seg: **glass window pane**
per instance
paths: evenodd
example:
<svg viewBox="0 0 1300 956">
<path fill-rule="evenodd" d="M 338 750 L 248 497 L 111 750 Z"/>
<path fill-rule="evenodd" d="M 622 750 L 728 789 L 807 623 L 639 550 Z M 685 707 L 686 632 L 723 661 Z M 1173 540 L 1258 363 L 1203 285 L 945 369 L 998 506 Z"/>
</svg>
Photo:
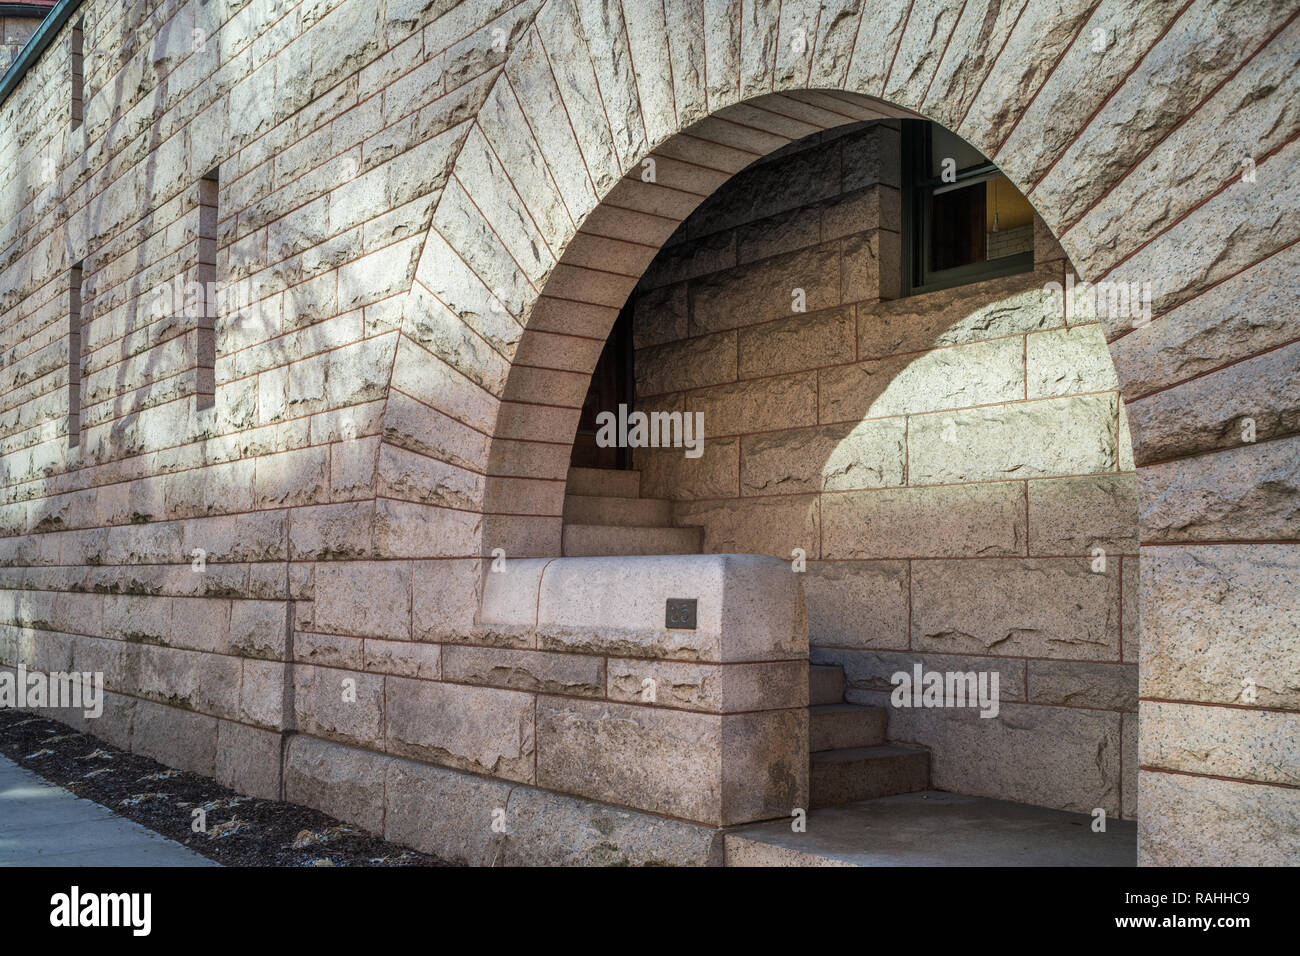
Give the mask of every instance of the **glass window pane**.
<svg viewBox="0 0 1300 956">
<path fill-rule="evenodd" d="M 986 182 L 986 257 L 990 260 L 1033 251 L 1033 210 L 1029 203 L 1005 176 L 999 175 Z"/>
<path fill-rule="evenodd" d="M 981 183 L 933 194 L 930 201 L 930 269 L 937 271 L 985 260 L 986 185 Z"/>
</svg>

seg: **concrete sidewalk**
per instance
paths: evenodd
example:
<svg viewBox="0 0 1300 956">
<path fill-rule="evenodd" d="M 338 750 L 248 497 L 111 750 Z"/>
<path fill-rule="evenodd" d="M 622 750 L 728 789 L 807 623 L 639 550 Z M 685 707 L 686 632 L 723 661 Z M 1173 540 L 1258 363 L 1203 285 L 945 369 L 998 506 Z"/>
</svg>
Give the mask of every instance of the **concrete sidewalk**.
<svg viewBox="0 0 1300 956">
<path fill-rule="evenodd" d="M 47 781 L 5 757 L 0 757 L 0 867 L 21 866 L 214 866 L 218 865 L 185 847 Z"/>
</svg>

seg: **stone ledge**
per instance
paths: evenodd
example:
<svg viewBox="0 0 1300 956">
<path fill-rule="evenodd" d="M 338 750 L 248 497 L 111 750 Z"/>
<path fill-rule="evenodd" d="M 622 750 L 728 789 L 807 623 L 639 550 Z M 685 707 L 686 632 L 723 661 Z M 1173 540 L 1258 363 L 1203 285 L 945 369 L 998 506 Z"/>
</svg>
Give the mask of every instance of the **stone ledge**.
<svg viewBox="0 0 1300 956">
<path fill-rule="evenodd" d="M 526 559 L 507 561 L 505 573 L 485 573 L 479 624 L 536 629 L 543 648 L 643 657 L 669 657 L 718 663 L 796 659 L 807 654 L 807 621 L 801 584 L 786 562 L 755 555 L 727 554 L 584 558 Z M 665 600 L 671 597 L 697 599 L 697 627 L 692 630 L 669 630 L 664 627 Z"/>
</svg>

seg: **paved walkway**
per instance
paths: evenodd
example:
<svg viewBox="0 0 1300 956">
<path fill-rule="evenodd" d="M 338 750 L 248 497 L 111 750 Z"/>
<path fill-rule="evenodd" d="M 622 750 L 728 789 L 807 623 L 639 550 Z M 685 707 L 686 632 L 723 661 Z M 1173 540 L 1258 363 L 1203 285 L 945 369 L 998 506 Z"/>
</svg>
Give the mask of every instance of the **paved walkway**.
<svg viewBox="0 0 1300 956">
<path fill-rule="evenodd" d="M 218 865 L 189 849 L 47 781 L 5 757 L 0 757 L 0 867 L 15 866 L 213 866 Z"/>
<path fill-rule="evenodd" d="M 1091 831 L 1092 816 L 936 791 L 924 791 L 811 811 L 805 833 L 793 833 L 788 821 L 756 825 L 726 835 L 726 857 L 729 865 L 756 866 L 1134 866 L 1136 862 L 1136 824 L 1132 821 L 1108 820 L 1105 834 Z"/>
</svg>

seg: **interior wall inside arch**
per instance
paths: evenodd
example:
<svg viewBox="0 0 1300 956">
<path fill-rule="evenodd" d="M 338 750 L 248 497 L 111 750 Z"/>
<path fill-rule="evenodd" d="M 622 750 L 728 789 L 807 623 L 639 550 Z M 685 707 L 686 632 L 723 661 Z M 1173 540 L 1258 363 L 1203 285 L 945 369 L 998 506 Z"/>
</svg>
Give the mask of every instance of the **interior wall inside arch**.
<svg viewBox="0 0 1300 956">
<path fill-rule="evenodd" d="M 911 670 L 998 671 L 1001 703 L 996 720 L 969 709 L 889 709 L 889 738 L 931 747 L 934 786 L 1078 811 L 1136 812 L 1136 513 L 1135 472 L 1112 361 L 1094 314 L 1077 307 L 1067 311 L 1047 284 L 1061 281 L 1070 265 L 1041 220 L 1033 223 L 1033 269 L 1021 274 L 900 298 L 900 121 L 888 120 L 833 129 L 785 147 L 736 175 L 687 218 L 648 269 L 629 301 L 635 350 L 636 402 L 638 409 L 703 413 L 704 455 L 689 459 L 681 449 L 637 449 L 643 496 L 673 499 L 675 524 L 703 526 L 705 551 L 807 556 L 806 587 L 814 661 L 844 665 L 855 702 L 887 705 L 892 673 Z M 795 289 L 802 289 L 807 311 L 794 312 Z"/>
</svg>

